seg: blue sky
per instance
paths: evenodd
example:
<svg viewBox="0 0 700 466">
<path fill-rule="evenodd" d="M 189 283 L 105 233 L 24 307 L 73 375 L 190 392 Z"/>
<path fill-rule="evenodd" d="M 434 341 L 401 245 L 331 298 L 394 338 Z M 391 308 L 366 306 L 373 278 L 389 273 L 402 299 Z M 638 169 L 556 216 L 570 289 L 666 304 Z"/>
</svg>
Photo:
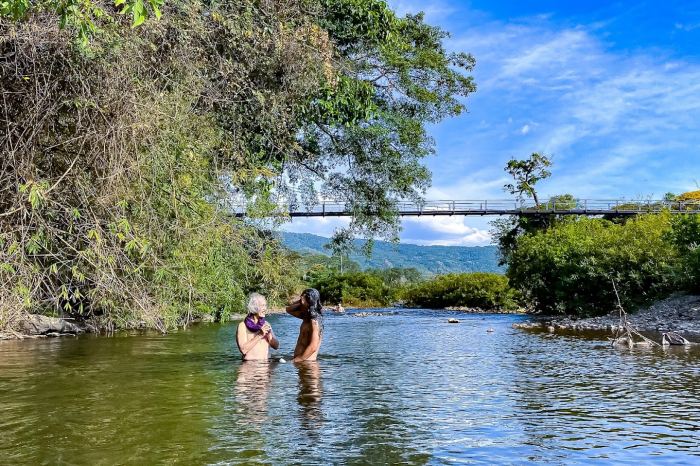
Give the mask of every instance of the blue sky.
<svg viewBox="0 0 700 466">
<path fill-rule="evenodd" d="M 400 13 L 425 11 L 427 21 L 452 33 L 445 46 L 450 50 L 470 52 L 475 56 L 477 92 L 466 100 L 469 112 L 429 128 L 436 142 L 436 155 L 425 161 L 433 173 L 433 182 L 426 199 L 502 199 L 510 197 L 501 188 L 507 181 L 503 168 L 510 157 L 525 158 L 533 151 L 543 151 L 553 157 L 552 177 L 540 186 L 541 197 L 569 192 L 580 198 L 659 198 L 668 191 L 678 193 L 698 188 L 700 174 L 700 1 L 626 2 L 497 1 L 393 0 L 388 3 Z M 401 241 L 420 244 L 481 245 L 490 243 L 488 218 L 474 217 L 404 218 Z M 292 221 L 283 229 L 330 236 L 337 227 L 347 223 L 342 219 L 309 219 Z"/>
</svg>

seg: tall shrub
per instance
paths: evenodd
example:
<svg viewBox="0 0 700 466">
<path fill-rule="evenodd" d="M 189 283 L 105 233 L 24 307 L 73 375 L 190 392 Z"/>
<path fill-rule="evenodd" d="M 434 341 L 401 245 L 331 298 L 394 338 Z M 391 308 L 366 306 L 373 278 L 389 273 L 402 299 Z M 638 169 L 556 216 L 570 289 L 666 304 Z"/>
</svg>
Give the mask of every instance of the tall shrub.
<svg viewBox="0 0 700 466">
<path fill-rule="evenodd" d="M 554 225 L 547 230 L 520 237 L 509 259 L 507 274 L 513 284 L 535 308 L 547 312 L 558 312 L 584 315 L 603 314 L 613 309 L 616 301 L 611 280 L 616 282 L 624 305 L 633 306 L 664 295 L 675 288 L 674 273 L 679 260 L 678 252 L 666 238 L 671 230 L 671 214 L 660 214 L 639 216 L 624 223 L 615 223 L 602 219 L 580 218 L 574 221 Z"/>
</svg>

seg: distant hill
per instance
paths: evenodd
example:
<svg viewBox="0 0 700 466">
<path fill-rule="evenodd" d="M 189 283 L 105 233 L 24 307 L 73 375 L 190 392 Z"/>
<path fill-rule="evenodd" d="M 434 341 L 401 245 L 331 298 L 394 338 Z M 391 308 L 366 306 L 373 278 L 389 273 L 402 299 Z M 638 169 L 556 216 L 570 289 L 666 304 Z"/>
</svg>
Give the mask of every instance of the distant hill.
<svg viewBox="0 0 700 466">
<path fill-rule="evenodd" d="M 504 269 L 498 266 L 497 250 L 495 246 L 462 247 L 458 246 L 421 246 L 410 244 L 395 244 L 376 240 L 372 255 L 369 259 L 358 253 L 351 254 L 350 258 L 359 263 L 363 269 L 372 268 L 380 268 L 399 267 L 403 268 L 414 267 L 425 274 L 447 273 L 454 272 L 492 272 L 503 273 Z M 323 247 L 330 239 L 308 233 L 297 233 L 281 232 L 283 244 L 290 249 L 302 253 L 312 253 L 329 255 L 329 251 Z M 355 239 L 355 243 L 359 250 L 364 241 Z"/>
</svg>

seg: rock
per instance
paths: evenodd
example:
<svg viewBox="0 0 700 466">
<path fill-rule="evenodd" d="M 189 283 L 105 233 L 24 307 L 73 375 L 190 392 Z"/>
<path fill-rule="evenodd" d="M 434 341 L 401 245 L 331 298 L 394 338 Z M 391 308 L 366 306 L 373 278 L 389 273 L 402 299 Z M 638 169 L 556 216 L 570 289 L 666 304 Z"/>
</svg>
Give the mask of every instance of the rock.
<svg viewBox="0 0 700 466">
<path fill-rule="evenodd" d="M 667 332 L 662 335 L 662 346 L 677 345 L 689 345 L 692 343 L 676 332 Z"/>
<path fill-rule="evenodd" d="M 352 314 L 350 315 L 353 317 L 365 317 L 378 316 L 397 315 L 397 312 L 393 311 L 389 311 L 391 312 L 363 312 Z"/>
<path fill-rule="evenodd" d="M 495 330 L 493 328 L 489 328 L 485 331 L 488 333 L 493 333 Z"/>
<path fill-rule="evenodd" d="M 450 318 L 446 321 L 449 323 L 459 323 L 461 322 L 457 319 L 453 318 Z"/>
<path fill-rule="evenodd" d="M 553 326 L 549 325 L 548 327 L 547 325 L 547 330 L 549 333 L 553 333 L 555 332 L 555 328 Z"/>
<path fill-rule="evenodd" d="M 57 336 L 61 334 L 76 334 L 85 332 L 82 328 L 75 324 L 64 319 L 39 315 L 35 314 L 31 314 L 20 323 L 20 329 L 24 334 L 31 335 L 44 335 Z"/>
</svg>

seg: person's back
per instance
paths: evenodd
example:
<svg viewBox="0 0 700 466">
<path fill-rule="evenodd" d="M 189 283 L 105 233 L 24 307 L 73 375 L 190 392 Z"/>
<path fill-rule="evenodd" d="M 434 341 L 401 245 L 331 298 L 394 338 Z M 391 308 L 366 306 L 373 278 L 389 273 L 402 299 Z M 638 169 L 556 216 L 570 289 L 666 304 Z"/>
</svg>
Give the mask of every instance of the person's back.
<svg viewBox="0 0 700 466">
<path fill-rule="evenodd" d="M 276 338 L 269 323 L 265 321 L 267 306 L 265 298 L 257 293 L 253 293 L 250 297 L 248 305 L 249 314 L 244 321 L 239 323 L 236 335 L 236 340 L 238 348 L 241 353 L 244 360 L 266 360 L 269 356 L 269 349 L 271 346 L 275 349 L 279 349 L 279 342 Z"/>
</svg>

